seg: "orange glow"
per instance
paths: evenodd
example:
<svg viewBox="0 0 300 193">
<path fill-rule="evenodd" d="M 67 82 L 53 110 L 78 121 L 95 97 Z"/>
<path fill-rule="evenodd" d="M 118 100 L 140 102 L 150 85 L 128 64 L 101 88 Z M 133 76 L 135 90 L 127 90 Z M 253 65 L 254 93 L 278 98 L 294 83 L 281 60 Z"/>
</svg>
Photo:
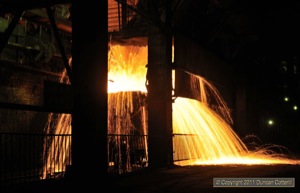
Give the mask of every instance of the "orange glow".
<svg viewBox="0 0 300 193">
<path fill-rule="evenodd" d="M 42 170 L 40 171 L 41 179 L 46 179 L 47 175 L 51 176 L 62 171 L 65 171 L 65 166 L 69 164 L 71 159 L 70 154 L 71 146 L 70 148 L 71 141 L 71 137 L 64 137 L 59 140 L 51 139 L 51 141 L 46 138 L 44 142 L 43 160 L 46 160 L 46 164 L 44 165 Z M 48 120 L 43 131 L 48 134 L 52 134 L 53 132 L 57 135 L 66 135 L 71 134 L 71 114 L 62 114 L 48 113 Z M 59 81 L 62 83 L 70 84 L 66 70 L 62 72 L 61 77 Z M 71 64 L 72 60 L 69 60 L 69 64 Z M 61 151 L 57 151 L 58 148 Z"/>
<path fill-rule="evenodd" d="M 108 57 L 109 64 L 108 65 L 108 93 L 124 92 L 133 91 L 137 91 L 146 92 L 146 88 L 145 84 L 147 67 L 146 69 L 147 59 L 147 51 L 148 51 L 147 47 L 131 46 L 125 46 L 116 45 L 114 46 L 110 46 Z"/>
<path fill-rule="evenodd" d="M 183 161 L 178 161 L 174 164 L 181 165 L 205 165 L 228 164 L 245 164 L 249 165 L 256 164 L 300 164 L 300 160 L 292 159 L 288 158 L 289 155 L 272 151 L 271 148 L 284 148 L 276 145 L 264 146 L 253 151 L 248 150 L 247 146 L 243 142 L 232 129 L 229 124 L 205 104 L 196 100 L 181 98 L 177 98 L 173 106 L 173 130 L 177 135 L 173 138 L 174 150 L 174 160 L 181 160 Z M 180 134 L 191 134 L 183 137 Z"/>
<path fill-rule="evenodd" d="M 206 80 L 202 77 L 196 76 L 191 74 L 192 78 L 191 84 L 200 81 L 200 90 L 201 96 L 200 101 L 186 98 L 177 97 L 173 105 L 173 133 L 175 134 L 173 140 L 174 160 L 186 160 L 176 162 L 176 164 L 183 165 L 200 164 L 202 165 L 213 164 L 298 164 L 298 160 L 292 160 L 287 158 L 282 154 L 278 154 L 274 152 L 270 153 L 267 148 L 254 151 L 256 152 L 249 151 L 247 147 L 232 129 L 231 124 L 233 123 L 230 112 L 218 91 Z M 132 98 L 126 101 L 126 97 L 131 97 L 130 93 L 124 94 L 124 91 L 138 91 L 146 93 L 145 82 L 146 71 L 145 64 L 147 64 L 147 47 L 125 46 L 116 45 L 111 47 L 109 55 L 109 78 L 114 82 L 108 82 L 108 87 L 109 93 L 114 92 L 119 92 L 124 98 L 118 102 L 121 103 L 123 99 L 126 103 L 127 108 L 132 106 Z M 218 106 L 213 108 L 209 102 L 213 97 Z M 119 104 L 118 110 L 124 109 L 124 104 Z M 124 133 L 124 128 L 120 128 L 119 133 Z M 118 105 L 116 101 L 108 103 Z"/>
<path fill-rule="evenodd" d="M 182 98 L 177 98 L 173 106 L 173 132 L 177 134 L 194 134 L 191 137 L 179 138 L 175 136 L 174 141 L 175 160 L 200 158 L 198 160 L 212 161 L 221 159 L 225 157 L 239 158 L 247 154 L 247 149 L 246 147 L 235 133 L 225 121 L 205 104 L 195 100 Z"/>
<path fill-rule="evenodd" d="M 251 151 L 247 147 L 234 131 L 231 126 L 233 122 L 231 117 L 230 112 L 218 91 L 206 80 L 202 77 L 196 76 L 191 74 L 192 78 L 191 85 L 199 80 L 201 96 L 199 100 L 177 97 L 173 104 L 173 144 L 175 164 L 182 165 L 203 165 L 228 164 L 300 164 L 300 161 L 295 159 L 289 159 L 287 155 L 271 151 L 267 146 Z M 145 84 L 146 82 L 146 68 L 148 51 L 147 47 L 132 46 L 110 45 L 108 56 L 108 102 L 109 106 L 108 111 L 108 134 L 130 134 L 132 128 L 135 129 L 130 116 L 138 108 L 141 115 L 139 133 L 146 136 L 148 132 L 147 121 L 147 110 L 142 101 L 136 102 L 136 98 L 146 96 L 147 92 Z M 51 133 L 50 123 L 55 126 L 55 134 L 71 134 L 71 116 L 63 114 L 56 117 L 50 113 L 48 122 L 45 129 L 47 133 Z M 52 142 L 51 148 L 46 151 L 44 157 L 48 160 L 54 157 L 62 157 L 66 160 L 69 149 L 63 151 L 59 151 L 59 156 L 53 149 L 61 146 Z M 59 167 L 60 171 L 65 169 L 56 165 L 50 166 L 51 165 L 44 166 L 43 177 L 44 179 L 47 172 L 53 168 L 55 173 Z M 214 106 L 209 103 L 212 97 L 217 105 Z M 147 143 L 145 140 L 143 145 L 147 153 Z M 130 166 L 127 166 L 127 170 L 130 171 Z"/>
<path fill-rule="evenodd" d="M 131 130 L 134 126 L 130 118 L 130 114 L 134 113 L 134 105 L 138 105 L 140 110 L 144 112 L 146 111 L 142 103 L 144 101 L 137 101 L 136 99 L 146 93 L 146 85 L 145 87 L 147 56 L 147 47 L 111 45 L 108 55 L 108 102 L 109 106 L 108 113 L 108 123 L 109 121 L 108 132 L 110 134 L 130 134 Z M 141 134 L 146 134 L 146 117 L 142 117 L 141 123 L 143 130 Z M 134 104 L 139 102 L 141 104 Z"/>
</svg>

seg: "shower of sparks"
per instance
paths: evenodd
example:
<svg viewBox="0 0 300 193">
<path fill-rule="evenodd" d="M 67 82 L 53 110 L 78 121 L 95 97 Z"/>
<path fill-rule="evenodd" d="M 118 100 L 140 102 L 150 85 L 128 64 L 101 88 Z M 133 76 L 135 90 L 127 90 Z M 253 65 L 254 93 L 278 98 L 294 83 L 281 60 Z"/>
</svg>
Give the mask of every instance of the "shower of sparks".
<svg viewBox="0 0 300 193">
<path fill-rule="evenodd" d="M 146 74 L 147 68 L 146 69 L 147 59 L 147 47 L 131 46 L 125 46 L 115 45 L 110 47 L 108 58 L 109 63 L 108 68 L 108 93 L 110 93 L 136 91 L 146 92 L 145 82 L 146 78 Z"/>
<path fill-rule="evenodd" d="M 292 159 L 291 155 L 279 151 L 285 148 L 278 145 L 265 145 L 250 151 L 247 146 L 232 129 L 228 123 L 219 115 L 205 104 L 196 100 L 183 98 L 177 98 L 173 106 L 173 132 L 177 134 L 173 137 L 174 160 L 180 160 L 175 163 L 178 165 L 206 165 L 229 164 L 245 164 L 250 165 L 265 164 L 300 164 L 300 160 Z M 278 151 L 272 150 L 277 148 Z"/>
<path fill-rule="evenodd" d="M 45 138 L 44 145 L 43 159 L 46 164 L 44 164 L 42 170 L 40 171 L 41 179 L 45 179 L 49 175 L 53 175 L 60 172 L 65 170 L 66 165 L 71 164 L 71 151 L 70 153 L 71 147 L 71 137 L 66 135 L 71 134 L 71 114 L 63 114 L 65 113 L 60 114 L 48 113 L 48 121 L 45 126 L 44 130 L 45 133 L 59 135 L 51 137 Z M 62 72 L 61 77 L 59 81 L 61 83 L 70 84 L 66 70 Z M 72 59 L 69 60 L 69 65 L 71 65 Z"/>
<path fill-rule="evenodd" d="M 191 88 L 195 85 L 200 85 L 200 100 L 196 100 L 185 98 L 177 97 L 173 105 L 173 130 L 174 136 L 173 140 L 174 160 L 186 160 L 175 163 L 181 165 L 199 164 L 203 165 L 212 164 L 297 164 L 298 160 L 289 159 L 283 154 L 279 154 L 276 152 L 269 152 L 268 146 L 251 152 L 231 127 L 232 121 L 229 109 L 215 87 L 202 77 L 191 74 Z M 126 97 L 130 97 L 130 93 L 123 94 L 124 91 L 140 91 L 146 94 L 145 81 L 146 70 L 145 65 L 147 62 L 147 47 L 127 46 L 116 45 L 111 47 L 109 58 L 109 80 L 114 80 L 108 83 L 108 88 L 109 92 L 121 92 L 123 99 L 127 103 Z M 213 107 L 208 103 L 213 99 L 216 103 L 218 107 Z M 129 103 L 125 105 L 127 109 L 133 100 L 131 98 Z M 124 109 L 124 105 L 120 104 L 119 110 Z M 116 80 L 121 80 L 118 83 L 114 86 Z M 200 84 L 195 84 L 198 80 Z M 148 120 L 145 116 L 144 120 Z"/>
<path fill-rule="evenodd" d="M 247 151 L 246 147 L 226 122 L 206 105 L 205 104 L 195 100 L 182 98 L 177 98 L 173 106 L 173 131 L 177 134 L 190 134 L 190 136 L 174 137 L 174 145 L 175 153 L 180 159 L 188 159 L 199 158 L 199 160 L 213 161 L 228 157 L 239 158 L 246 155 Z M 177 155 L 177 151 L 180 153 Z M 175 158 L 175 160 L 179 158 Z"/>
<path fill-rule="evenodd" d="M 144 159 L 147 159 L 147 142 L 146 137 L 148 129 L 147 124 L 147 112 L 144 98 L 146 91 L 145 81 L 146 77 L 147 51 L 147 47 L 111 45 L 108 55 L 108 132 L 109 136 L 108 140 L 109 146 L 109 162 L 114 164 L 112 165 L 117 168 L 119 173 L 132 171 L 132 167 L 131 163 L 135 163 L 138 158 L 134 158 L 130 156 L 124 157 L 123 152 L 132 152 L 143 149 L 145 150 L 145 154 L 142 155 Z M 131 141 L 128 136 L 135 135 L 143 136 Z"/>
<path fill-rule="evenodd" d="M 173 144 L 175 164 L 182 165 L 204 165 L 229 164 L 300 164 L 300 161 L 290 157 L 284 153 L 280 153 L 270 150 L 270 146 L 263 146 L 254 150 L 249 150 L 247 146 L 231 128 L 233 122 L 231 117 L 230 112 L 218 91 L 208 81 L 201 77 L 190 74 L 194 78 L 191 78 L 191 88 L 195 87 L 197 80 L 200 84 L 200 95 L 199 100 L 177 97 L 173 104 Z M 147 93 L 145 82 L 146 81 L 147 47 L 133 46 L 110 45 L 108 56 L 108 134 L 127 135 L 137 131 L 141 135 L 147 135 L 148 131 L 147 122 L 147 110 L 143 98 Z M 71 134 L 71 117 L 68 113 L 56 116 L 50 114 L 45 129 L 47 133 L 64 134 Z M 65 161 L 69 159 L 66 155 L 69 155 L 70 147 L 62 147 L 61 144 L 66 142 L 59 142 L 52 141 L 50 147 L 45 148 L 44 159 L 48 160 L 47 163 L 52 163 L 49 159 L 54 158 Z M 64 170 L 66 169 L 55 163 L 52 165 L 45 165 L 42 172 L 44 179 L 49 170 L 55 172 Z M 139 128 L 135 128 L 135 124 L 131 120 L 133 114 L 137 114 L 136 110 L 140 116 Z M 145 137 L 144 141 L 139 145 L 147 151 L 147 142 Z M 218 104 L 214 108 L 209 104 L 212 98 Z M 115 142 L 122 143 L 119 138 L 112 138 Z M 61 78 L 61 82 L 66 82 L 65 75 Z M 58 148 L 63 149 L 68 148 L 63 151 L 53 151 Z M 126 170 L 130 172 L 130 167 L 128 164 Z"/>
<path fill-rule="evenodd" d="M 144 114 L 145 110 L 144 100 L 141 98 L 146 91 L 145 80 L 146 75 L 147 53 L 147 47 L 131 46 L 126 46 L 126 47 L 118 45 L 112 46 L 111 44 L 108 56 L 108 102 L 109 106 L 108 113 L 108 123 L 109 121 L 108 132 L 110 134 L 131 134 L 132 130 L 138 130 L 133 124 L 130 116 L 135 113 L 136 109 L 140 113 Z M 141 117 L 141 123 L 138 125 L 142 125 L 142 134 L 146 134 L 147 132 L 145 128 L 145 117 Z"/>
</svg>

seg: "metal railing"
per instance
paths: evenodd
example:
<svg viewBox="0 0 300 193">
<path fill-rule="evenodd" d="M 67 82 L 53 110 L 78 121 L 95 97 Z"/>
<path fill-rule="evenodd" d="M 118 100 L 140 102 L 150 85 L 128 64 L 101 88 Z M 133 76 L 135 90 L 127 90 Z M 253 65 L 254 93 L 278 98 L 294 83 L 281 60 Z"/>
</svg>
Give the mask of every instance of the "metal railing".
<svg viewBox="0 0 300 193">
<path fill-rule="evenodd" d="M 0 178 L 0 182 L 1 190 L 17 184 L 30 182 L 45 179 L 62 177 L 65 170 L 66 166 L 71 164 L 70 148 L 71 142 L 71 135 L 38 134 L 16 133 L 0 133 L 0 165 L 1 169 Z M 64 157 L 60 156 L 64 154 Z"/>
<path fill-rule="evenodd" d="M 48 179 L 58 179 L 64 177 L 67 166 L 72 165 L 71 158 L 71 134 L 39 134 L 17 133 L 0 133 L 0 164 L 1 168 L 0 179 L 0 184 L 1 190 L 8 188 L 12 185 Z M 147 149 L 147 144 L 148 138 L 144 135 L 131 135 L 109 134 L 108 137 L 108 174 L 122 174 L 141 170 L 148 166 Z"/>
<path fill-rule="evenodd" d="M 174 164 L 182 161 L 193 160 L 200 158 L 198 157 L 192 157 L 196 155 L 194 155 L 190 154 L 190 148 L 196 146 L 199 141 L 199 135 L 195 134 L 173 134 L 173 139 L 172 137 L 173 145 L 173 158 Z"/>
<path fill-rule="evenodd" d="M 1 190 L 8 188 L 15 184 L 25 183 L 47 179 L 56 179 L 64 177 L 67 166 L 72 165 L 71 158 L 71 134 L 38 134 L 16 133 L 0 133 L 0 167 L 1 165 L 0 182 Z M 148 166 L 148 135 L 143 135 L 108 134 L 108 173 L 118 175 L 142 170 Z M 173 154 L 174 162 L 189 159 L 191 158 L 187 155 L 181 153 L 188 150 L 190 142 L 195 139 L 195 135 L 187 134 L 173 134 L 173 147 L 180 147 L 180 149 L 175 149 Z"/>
<path fill-rule="evenodd" d="M 119 174 L 131 172 L 138 171 L 148 166 L 148 135 L 128 135 L 112 134 L 108 134 L 108 154 L 109 168 L 108 172 L 112 174 Z"/>
</svg>

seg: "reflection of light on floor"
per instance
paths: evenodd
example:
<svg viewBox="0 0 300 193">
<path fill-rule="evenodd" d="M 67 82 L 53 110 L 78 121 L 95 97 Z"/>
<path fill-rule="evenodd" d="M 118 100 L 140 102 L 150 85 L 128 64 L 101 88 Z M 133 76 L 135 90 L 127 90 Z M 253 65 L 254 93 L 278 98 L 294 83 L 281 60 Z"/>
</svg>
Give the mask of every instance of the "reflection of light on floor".
<svg viewBox="0 0 300 193">
<path fill-rule="evenodd" d="M 296 165 L 300 164 L 300 161 L 286 158 L 274 158 L 270 157 L 262 158 L 250 157 L 244 156 L 246 157 L 234 158 L 220 158 L 215 160 L 205 161 L 197 160 L 191 164 L 194 165 L 212 165 L 235 164 L 254 165 L 266 165 L 281 164 L 285 164 Z"/>
<path fill-rule="evenodd" d="M 274 158 L 272 161 L 272 158 L 264 158 L 266 159 L 260 158 L 252 158 L 242 157 L 238 158 L 234 157 L 235 158 L 221 158 L 214 160 L 207 161 L 197 160 L 189 160 L 177 162 L 175 162 L 175 165 L 185 166 L 190 165 L 273 165 L 282 164 L 295 165 L 299 165 L 300 163 L 300 161 L 298 160 L 279 158 Z"/>
</svg>

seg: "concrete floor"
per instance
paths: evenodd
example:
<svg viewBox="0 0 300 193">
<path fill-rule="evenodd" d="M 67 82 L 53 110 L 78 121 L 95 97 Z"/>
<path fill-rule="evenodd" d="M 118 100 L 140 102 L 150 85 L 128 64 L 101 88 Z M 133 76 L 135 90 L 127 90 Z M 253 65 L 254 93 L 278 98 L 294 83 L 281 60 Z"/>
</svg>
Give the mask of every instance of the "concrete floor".
<svg viewBox="0 0 300 193">
<path fill-rule="evenodd" d="M 147 170 L 141 173 L 114 177 L 107 179 L 102 179 L 97 182 L 91 179 L 87 179 L 85 184 L 81 182 L 73 182 L 65 179 L 61 180 L 47 181 L 37 184 L 25 185 L 17 188 L 13 193 L 22 192 L 39 193 L 80 192 L 89 193 L 87 192 L 112 193 L 194 193 L 212 193 L 243 192 L 256 193 L 254 192 L 269 193 L 300 193 L 300 165 L 254 165 L 250 166 L 240 165 L 225 165 L 221 166 L 175 166 L 171 168 L 157 170 L 153 171 Z M 295 179 L 294 187 L 247 187 L 229 187 L 223 188 L 217 187 L 213 187 L 213 179 L 219 177 L 249 178 L 251 177 L 280 178 L 282 177 Z"/>
<path fill-rule="evenodd" d="M 252 166 L 239 165 L 231 166 L 205 166 L 175 167 L 171 169 L 167 169 L 143 174 L 136 176 L 129 176 L 118 180 L 109 186 L 109 193 L 125 192 L 138 193 L 197 193 L 204 192 L 206 193 L 217 192 L 291 192 L 300 193 L 300 165 L 288 165 L 264 166 L 260 165 Z M 233 178 L 252 177 L 282 177 L 295 178 L 295 187 L 283 188 L 255 188 L 229 187 L 223 188 L 217 187 L 213 187 L 213 178 L 217 177 L 235 177 Z"/>
</svg>

